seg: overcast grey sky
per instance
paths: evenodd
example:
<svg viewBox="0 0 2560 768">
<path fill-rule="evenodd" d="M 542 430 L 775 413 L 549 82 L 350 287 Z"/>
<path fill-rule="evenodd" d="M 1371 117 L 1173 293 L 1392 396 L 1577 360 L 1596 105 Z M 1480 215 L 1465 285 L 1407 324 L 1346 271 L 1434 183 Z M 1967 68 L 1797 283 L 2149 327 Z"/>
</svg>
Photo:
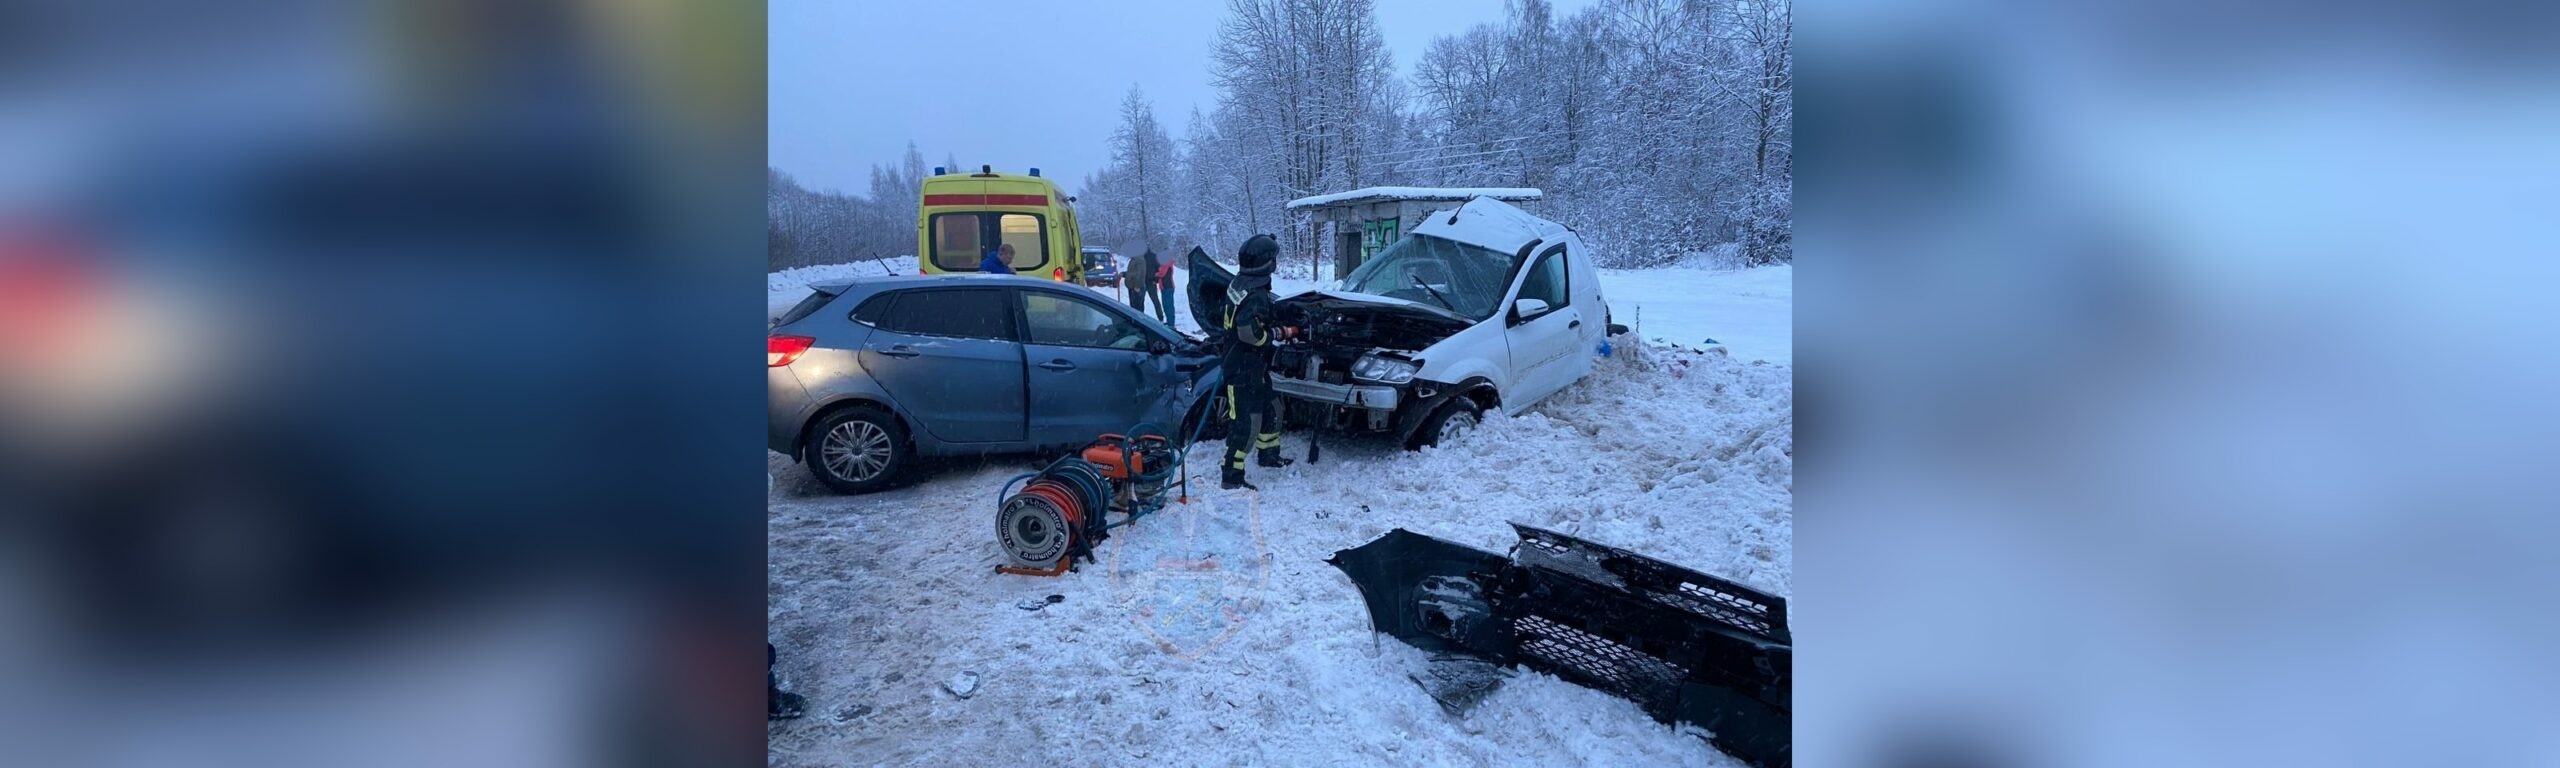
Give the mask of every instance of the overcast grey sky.
<svg viewBox="0 0 2560 768">
<path fill-rule="evenodd" d="M 893 162 L 912 139 L 933 166 L 952 154 L 968 169 L 984 163 L 1015 172 L 1034 166 L 1072 190 L 1085 174 L 1108 162 L 1108 138 L 1117 125 L 1119 103 L 1133 83 L 1142 87 L 1176 141 L 1182 139 L 1191 107 L 1211 112 L 1217 96 L 1209 81 L 1209 53 L 1226 5 L 1222 0 L 1107 0 L 1089 3 L 1023 0 L 772 0 L 769 4 L 769 161 L 810 187 L 862 193 L 872 164 Z M 1432 39 L 1505 16 L 1505 0 L 1377 0 L 1379 26 L 1404 77 Z M 1552 0 L 1559 19 L 1597 0 Z"/>
</svg>

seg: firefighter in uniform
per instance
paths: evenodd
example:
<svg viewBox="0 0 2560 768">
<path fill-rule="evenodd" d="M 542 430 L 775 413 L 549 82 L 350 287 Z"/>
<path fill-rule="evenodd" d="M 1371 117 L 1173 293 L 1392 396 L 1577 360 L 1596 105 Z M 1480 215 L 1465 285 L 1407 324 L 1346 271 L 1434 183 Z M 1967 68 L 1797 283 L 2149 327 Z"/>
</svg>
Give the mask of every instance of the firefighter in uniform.
<svg viewBox="0 0 2560 768">
<path fill-rule="evenodd" d="M 1272 341 L 1294 337 L 1298 329 L 1272 325 L 1273 299 L 1270 287 L 1279 247 L 1270 235 L 1255 235 L 1238 252 L 1239 271 L 1228 289 L 1225 331 L 1231 334 L 1221 360 L 1229 418 L 1220 487 L 1255 489 L 1243 479 L 1249 439 L 1258 454 L 1256 463 L 1264 467 L 1284 467 L 1293 462 L 1278 453 L 1281 411 L 1269 377 Z"/>
</svg>

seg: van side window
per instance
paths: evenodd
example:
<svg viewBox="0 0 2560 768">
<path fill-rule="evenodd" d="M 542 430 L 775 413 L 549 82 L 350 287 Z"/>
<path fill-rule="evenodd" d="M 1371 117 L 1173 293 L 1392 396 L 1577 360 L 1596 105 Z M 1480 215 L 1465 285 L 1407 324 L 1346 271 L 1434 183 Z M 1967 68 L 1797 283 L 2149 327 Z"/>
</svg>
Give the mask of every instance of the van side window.
<svg viewBox="0 0 2560 768">
<path fill-rule="evenodd" d="M 1542 254 L 1529 271 L 1519 293 L 1519 298 L 1534 298 L 1544 301 L 1551 308 L 1563 308 L 1569 304 L 1570 298 L 1567 255 L 1562 246 Z"/>
<path fill-rule="evenodd" d="M 895 300 L 878 326 L 884 330 L 908 334 L 1013 341 L 1012 314 L 1005 291 L 998 289 L 937 289 L 900 291 L 894 294 Z"/>
</svg>

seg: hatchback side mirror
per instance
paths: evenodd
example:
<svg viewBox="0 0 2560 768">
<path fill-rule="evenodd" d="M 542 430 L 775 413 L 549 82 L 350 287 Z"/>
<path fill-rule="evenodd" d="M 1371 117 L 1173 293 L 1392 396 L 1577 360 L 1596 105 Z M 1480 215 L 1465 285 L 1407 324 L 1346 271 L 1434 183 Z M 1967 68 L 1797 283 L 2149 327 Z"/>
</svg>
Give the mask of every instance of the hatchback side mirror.
<svg viewBox="0 0 2560 768">
<path fill-rule="evenodd" d="M 1549 305 L 1541 299 L 1533 298 L 1521 298 L 1514 303 L 1514 323 L 1523 322 L 1533 319 L 1550 311 Z"/>
<path fill-rule="evenodd" d="M 1160 338 L 1152 338 L 1148 346 L 1148 351 L 1153 354 L 1160 355 L 1168 354 L 1172 352 L 1174 348 L 1170 342 Z"/>
</svg>

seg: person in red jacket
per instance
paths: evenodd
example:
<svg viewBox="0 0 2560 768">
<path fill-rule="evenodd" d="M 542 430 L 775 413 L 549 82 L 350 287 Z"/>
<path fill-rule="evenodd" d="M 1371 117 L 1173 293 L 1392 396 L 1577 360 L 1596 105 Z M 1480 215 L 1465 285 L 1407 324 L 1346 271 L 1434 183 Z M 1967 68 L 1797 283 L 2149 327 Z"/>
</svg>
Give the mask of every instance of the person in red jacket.
<svg viewBox="0 0 2560 768">
<path fill-rule="evenodd" d="M 1171 309 L 1174 293 L 1173 260 L 1168 258 L 1162 260 L 1157 268 L 1153 281 L 1159 296 L 1156 309 L 1157 314 L 1162 321 L 1170 327 L 1176 323 Z"/>
</svg>

